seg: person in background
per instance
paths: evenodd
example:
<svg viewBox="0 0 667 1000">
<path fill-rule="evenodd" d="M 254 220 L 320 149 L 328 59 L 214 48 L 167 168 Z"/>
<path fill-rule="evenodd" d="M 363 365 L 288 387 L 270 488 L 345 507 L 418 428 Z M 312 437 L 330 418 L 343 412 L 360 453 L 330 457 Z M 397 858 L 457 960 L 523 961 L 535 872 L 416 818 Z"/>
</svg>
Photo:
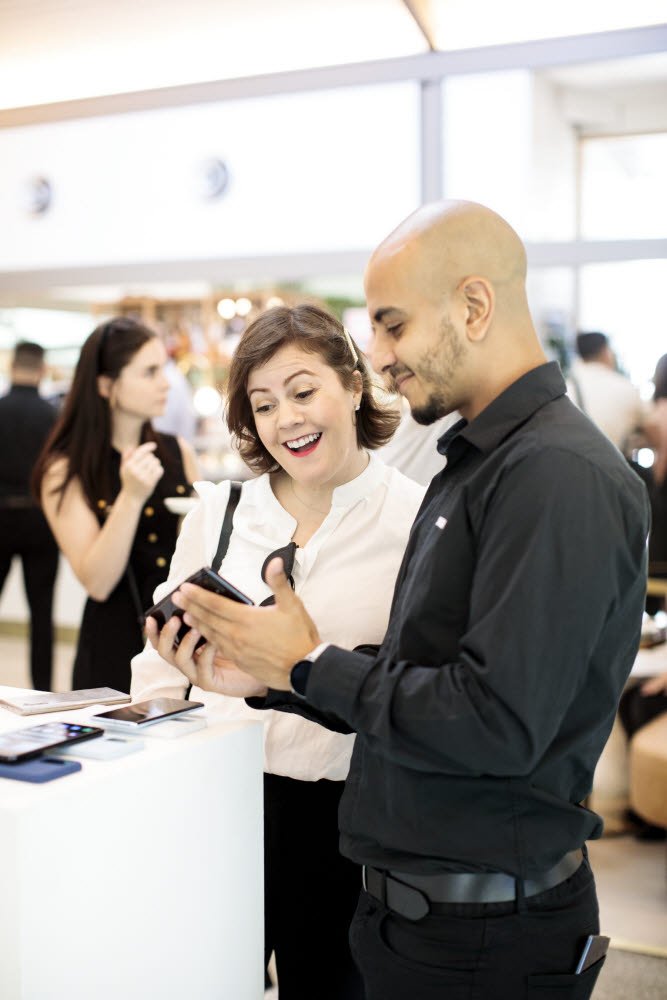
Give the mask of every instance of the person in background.
<svg viewBox="0 0 667 1000">
<path fill-rule="evenodd" d="M 654 462 L 648 468 L 632 461 L 632 467 L 646 484 L 651 507 L 651 527 L 649 535 L 649 577 L 667 579 L 667 355 L 663 355 L 657 362 L 653 379 L 654 387 L 653 403 L 644 423 L 644 434 L 647 446 L 653 450 Z M 619 706 L 619 717 L 628 739 L 651 720 L 667 711 L 667 672 L 627 688 L 622 697 Z M 625 814 L 639 840 L 661 840 L 665 838 L 665 830 L 647 822 L 631 809 Z M 664 608 L 664 598 L 648 595 L 646 599 L 646 611 L 652 615 Z"/>
<path fill-rule="evenodd" d="M 190 443 L 194 441 L 197 425 L 197 415 L 193 401 L 193 390 L 188 380 L 179 367 L 173 357 L 168 356 L 165 365 L 164 371 L 169 383 L 169 390 L 165 412 L 154 420 L 154 426 L 157 431 L 167 434 L 174 434 L 184 439 Z"/>
<path fill-rule="evenodd" d="M 629 741 L 637 731 L 655 718 L 667 712 L 667 672 L 647 679 L 627 689 L 622 695 L 619 706 L 619 718 Z M 638 840 L 666 840 L 667 832 L 664 828 L 648 822 L 633 809 L 628 808 L 624 814 L 631 827 L 631 831 Z"/>
<path fill-rule="evenodd" d="M 363 889 L 350 931 L 352 950 L 362 972 L 367 1000 L 511 1000 L 536 994 L 585 1000 L 592 992 L 603 959 L 575 975 L 589 936 L 599 936 L 598 903 L 584 842 L 601 835 L 602 819 L 582 806 L 615 718 L 619 698 L 638 649 L 646 587 L 646 542 L 650 513 L 645 488 L 615 447 L 568 399 L 558 362 L 547 363 L 530 315 L 526 295 L 526 252 L 516 232 L 490 209 L 468 201 L 426 204 L 401 224 L 372 255 L 364 281 L 373 330 L 372 367 L 392 377 L 417 421 L 427 425 L 458 409 L 461 418 L 437 445 L 446 463 L 427 489 L 399 571 L 385 640 L 376 654 L 326 644 L 300 598 L 291 591 L 277 558 L 266 568 L 276 604 L 263 610 L 242 605 L 184 583 L 173 598 L 190 624 L 231 664 L 216 668 L 211 651 L 183 667 L 193 680 L 203 676 L 250 698 L 253 707 L 280 708 L 357 734 L 339 815 L 342 853 L 364 866 Z"/>
<path fill-rule="evenodd" d="M 0 593 L 3 589 L 14 555 L 21 556 L 24 586 L 30 613 L 30 668 L 33 687 L 38 690 L 50 691 L 52 683 L 53 637 L 52 609 L 54 589 L 58 565 L 58 548 L 42 512 L 30 492 L 30 478 L 34 464 L 56 419 L 55 409 L 39 395 L 39 385 L 45 372 L 44 349 L 38 344 L 22 340 L 14 349 L 11 364 L 11 389 L 0 400 L 0 434 L 3 444 L 2 461 L 0 465 Z"/>
<path fill-rule="evenodd" d="M 419 424 L 412 419 L 409 406 L 403 398 L 399 396 L 400 423 L 394 436 L 381 450 L 380 456 L 385 463 L 393 466 L 410 478 L 426 487 L 432 479 L 444 466 L 443 456 L 437 450 L 438 441 L 459 418 L 458 414 L 449 414 L 428 426 Z"/>
<path fill-rule="evenodd" d="M 573 364 L 568 375 L 568 393 L 572 399 L 628 458 L 632 450 L 632 439 L 643 428 L 645 409 L 638 390 L 629 379 L 618 371 L 616 360 L 607 336 L 602 332 L 593 331 L 577 333 L 576 344 L 578 357 Z"/>
<path fill-rule="evenodd" d="M 97 327 L 84 343 L 65 404 L 37 462 L 33 478 L 33 492 L 38 497 L 59 546 L 88 595 L 81 624 L 72 680 L 74 689 L 107 686 L 129 692 L 131 657 L 143 648 L 142 614 L 152 603 L 153 591 L 166 577 L 177 534 L 178 518 L 164 507 L 165 497 L 189 493 L 197 472 L 193 452 L 184 441 L 154 432 L 150 420 L 164 411 L 169 386 L 163 370 L 167 354 L 159 338 L 146 326 L 129 318 L 115 318 Z"/>
<path fill-rule="evenodd" d="M 228 426 L 246 462 L 260 475 L 244 483 L 228 547 L 220 573 L 260 605 L 272 599 L 263 569 L 277 551 L 281 552 L 296 593 L 309 603 L 322 636 L 347 648 L 381 642 L 386 629 L 393 586 L 411 525 L 423 495 L 423 488 L 382 463 L 373 452 L 393 434 L 398 415 L 376 401 L 368 370 L 353 341 L 335 318 L 314 306 L 278 307 L 263 314 L 245 331 L 231 362 L 226 406 Z M 191 695 L 225 718 L 263 720 L 265 748 L 265 961 L 275 951 L 280 1000 L 298 1000 L 311 995 L 319 1000 L 354 1000 L 363 996 L 360 979 L 350 954 L 347 933 L 358 895 L 359 869 L 339 854 L 337 813 L 354 737 L 329 731 L 296 715 L 257 712 L 240 700 L 214 693 L 217 685 L 204 681 Z M 229 482 L 195 484 L 201 500 L 184 522 L 166 583 L 157 591 L 156 600 L 214 557 L 230 491 Z M 198 635 L 191 631 L 174 651 L 175 617 L 158 634 L 152 618 L 146 624 L 152 645 L 133 660 L 132 699 L 165 696 L 183 697 Z M 213 671 L 207 646 L 197 657 Z"/>
<path fill-rule="evenodd" d="M 632 467 L 644 480 L 648 490 L 652 514 L 652 521 L 649 539 L 649 576 L 662 578 L 667 577 L 667 355 L 663 355 L 657 362 L 653 380 L 654 384 L 653 403 L 644 420 L 644 434 L 646 445 L 653 450 L 654 462 L 648 469 L 632 461 Z M 658 607 L 646 607 L 653 613 Z"/>
</svg>

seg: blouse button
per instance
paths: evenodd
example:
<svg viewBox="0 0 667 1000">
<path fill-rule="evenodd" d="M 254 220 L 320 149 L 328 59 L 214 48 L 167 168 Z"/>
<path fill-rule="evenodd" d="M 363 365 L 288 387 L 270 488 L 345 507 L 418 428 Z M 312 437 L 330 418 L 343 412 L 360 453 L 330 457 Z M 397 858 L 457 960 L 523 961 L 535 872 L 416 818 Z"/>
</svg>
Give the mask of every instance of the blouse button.
<svg viewBox="0 0 667 1000">
<path fill-rule="evenodd" d="M 182 485 L 177 485 L 176 488 L 177 493 L 182 494 L 186 493 L 185 492 L 185 487 Z"/>
<path fill-rule="evenodd" d="M 147 538 L 148 542 L 153 543 L 157 542 L 158 538 L 158 537 L 157 533 L 152 532 L 148 534 Z"/>
<path fill-rule="evenodd" d="M 161 556 L 156 559 L 156 565 L 161 568 L 165 566 L 166 564 L 166 559 Z"/>
<path fill-rule="evenodd" d="M 97 507 L 100 509 L 104 509 L 107 505 L 106 501 L 103 499 L 101 499 L 97 501 Z"/>
<path fill-rule="evenodd" d="M 152 517 L 154 513 L 154 509 L 150 506 L 145 508 L 144 512 L 145 516 L 150 517 Z"/>
</svg>

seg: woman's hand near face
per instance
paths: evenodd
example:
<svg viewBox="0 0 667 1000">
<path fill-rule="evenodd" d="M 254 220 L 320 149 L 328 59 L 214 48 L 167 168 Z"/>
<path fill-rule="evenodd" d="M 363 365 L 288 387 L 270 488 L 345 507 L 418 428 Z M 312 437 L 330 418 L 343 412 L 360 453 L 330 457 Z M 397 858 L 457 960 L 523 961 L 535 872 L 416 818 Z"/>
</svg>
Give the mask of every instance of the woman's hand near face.
<svg viewBox="0 0 667 1000">
<path fill-rule="evenodd" d="M 196 629 L 190 629 L 183 638 L 178 647 L 174 647 L 174 640 L 182 622 L 178 617 L 173 616 L 158 633 L 156 620 L 150 617 L 146 619 L 146 634 L 151 644 L 164 660 L 181 671 L 192 684 L 204 690 L 237 698 L 262 697 L 267 694 L 267 687 L 240 669 L 231 660 L 225 659 L 209 642 L 195 650 L 201 635 Z"/>
<path fill-rule="evenodd" d="M 164 473 L 164 468 L 154 453 L 156 446 L 155 442 L 146 442 L 136 447 L 128 447 L 123 451 L 121 460 L 120 473 L 122 488 L 128 495 L 142 503 L 151 495 L 157 483 Z"/>
</svg>

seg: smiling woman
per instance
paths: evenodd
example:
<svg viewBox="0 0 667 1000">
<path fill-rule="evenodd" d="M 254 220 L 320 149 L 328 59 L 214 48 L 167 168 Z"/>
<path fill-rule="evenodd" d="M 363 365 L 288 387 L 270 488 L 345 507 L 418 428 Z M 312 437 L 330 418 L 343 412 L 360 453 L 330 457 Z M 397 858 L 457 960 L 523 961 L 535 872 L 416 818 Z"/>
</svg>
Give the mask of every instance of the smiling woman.
<svg viewBox="0 0 667 1000">
<path fill-rule="evenodd" d="M 356 346 L 340 323 L 322 310 L 306 305 L 267 311 L 245 331 L 232 361 L 227 393 L 227 422 L 245 460 L 260 476 L 244 483 L 221 573 L 258 604 L 269 605 L 273 600 L 264 572 L 274 555 L 281 555 L 291 584 L 312 611 L 321 637 L 349 648 L 382 643 L 394 584 L 411 524 L 425 490 L 371 454 L 392 436 L 399 414 L 375 401 L 369 372 Z M 240 685 L 235 698 L 218 694 L 218 671 L 229 674 L 235 666 L 208 644 L 195 651 L 198 634 L 193 628 L 174 650 L 176 617 L 160 630 L 150 618 L 146 628 L 153 647 L 133 660 L 132 698 L 139 699 L 163 695 L 182 697 L 191 678 L 192 696 L 228 719 L 261 720 L 264 724 L 265 766 L 265 923 L 266 961 L 275 950 L 281 1000 L 300 1000 L 314 984 L 319 1000 L 359 1000 L 364 994 L 348 948 L 347 931 L 360 889 L 360 870 L 338 854 L 337 811 L 354 739 L 347 731 L 333 732 L 292 714 L 255 711 L 242 698 L 252 692 Z M 183 524 L 167 583 L 156 594 L 157 600 L 214 557 L 230 493 L 229 483 L 196 485 L 202 499 Z"/>
</svg>

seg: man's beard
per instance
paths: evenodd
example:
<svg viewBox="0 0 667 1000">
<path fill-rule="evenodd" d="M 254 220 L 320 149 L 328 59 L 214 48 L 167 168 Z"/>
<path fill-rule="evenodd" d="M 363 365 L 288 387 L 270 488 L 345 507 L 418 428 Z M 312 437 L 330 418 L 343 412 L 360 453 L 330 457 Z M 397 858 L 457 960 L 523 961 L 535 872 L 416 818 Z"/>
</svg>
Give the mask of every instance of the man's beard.
<svg viewBox="0 0 667 1000">
<path fill-rule="evenodd" d="M 454 406 L 448 404 L 446 400 L 438 394 L 433 393 L 424 405 L 411 408 L 411 416 L 419 425 L 430 425 L 454 410 Z"/>
<path fill-rule="evenodd" d="M 413 371 L 423 383 L 435 386 L 424 404 L 411 407 L 412 418 L 421 425 L 430 425 L 458 408 L 458 402 L 452 393 L 452 378 L 463 362 L 465 354 L 465 347 L 458 338 L 455 329 L 449 320 L 444 318 L 441 325 L 442 338 L 435 353 L 425 358 Z"/>
</svg>

